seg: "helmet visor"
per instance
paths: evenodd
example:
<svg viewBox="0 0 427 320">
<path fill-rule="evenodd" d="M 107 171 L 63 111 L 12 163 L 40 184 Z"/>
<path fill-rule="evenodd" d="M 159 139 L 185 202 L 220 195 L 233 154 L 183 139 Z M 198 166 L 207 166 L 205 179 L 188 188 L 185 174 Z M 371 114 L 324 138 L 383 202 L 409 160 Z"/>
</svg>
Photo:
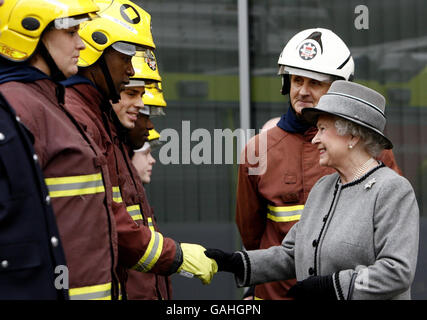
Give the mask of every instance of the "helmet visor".
<svg viewBox="0 0 427 320">
<path fill-rule="evenodd" d="M 146 116 L 150 116 L 150 110 L 149 106 L 145 106 L 139 109 L 139 113 Z"/>
<path fill-rule="evenodd" d="M 144 80 L 138 79 L 130 79 L 129 83 L 125 86 L 126 88 L 131 87 L 144 87 L 146 86 L 146 82 Z"/>
<path fill-rule="evenodd" d="M 163 109 L 164 109 L 164 107 L 150 106 L 149 105 L 150 109 L 150 117 L 165 116 L 166 114 Z"/>
<path fill-rule="evenodd" d="M 336 78 L 336 77 L 326 74 L 298 68 L 295 68 L 283 65 L 280 65 L 278 74 L 281 75 L 285 74 L 296 75 L 305 77 L 317 80 L 323 82 L 331 82 L 337 79 Z"/>
<path fill-rule="evenodd" d="M 72 17 L 66 17 L 58 18 L 54 20 L 54 28 L 57 29 L 67 29 L 76 26 L 85 21 L 91 20 L 90 19 L 88 14 L 83 14 L 85 15 L 80 15 Z"/>
<path fill-rule="evenodd" d="M 135 45 L 133 44 L 118 41 L 118 42 L 113 43 L 111 46 L 117 51 L 123 54 L 130 56 L 134 56 L 136 52 L 137 49 Z"/>
</svg>

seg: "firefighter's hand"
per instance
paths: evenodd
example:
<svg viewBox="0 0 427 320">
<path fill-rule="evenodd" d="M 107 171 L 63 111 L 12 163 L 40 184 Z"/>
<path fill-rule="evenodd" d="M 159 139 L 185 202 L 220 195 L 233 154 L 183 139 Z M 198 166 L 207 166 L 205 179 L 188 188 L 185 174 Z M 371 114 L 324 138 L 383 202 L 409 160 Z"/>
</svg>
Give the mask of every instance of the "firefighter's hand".
<svg viewBox="0 0 427 320">
<path fill-rule="evenodd" d="M 181 243 L 181 247 L 183 255 L 183 263 L 179 268 L 177 272 L 185 276 L 191 277 L 195 276 L 201 280 L 203 284 L 209 284 L 211 281 L 214 275 L 218 270 L 218 266 L 215 260 L 208 258 L 204 253 L 206 249 L 200 245 L 196 244 L 185 243 Z"/>
<path fill-rule="evenodd" d="M 238 252 L 230 253 L 223 252 L 222 250 L 216 249 L 207 249 L 205 252 L 206 256 L 213 259 L 217 262 L 219 271 L 223 271 L 230 272 L 234 274 L 239 278 L 243 278 L 244 271 L 244 267 L 242 254 Z"/>
</svg>

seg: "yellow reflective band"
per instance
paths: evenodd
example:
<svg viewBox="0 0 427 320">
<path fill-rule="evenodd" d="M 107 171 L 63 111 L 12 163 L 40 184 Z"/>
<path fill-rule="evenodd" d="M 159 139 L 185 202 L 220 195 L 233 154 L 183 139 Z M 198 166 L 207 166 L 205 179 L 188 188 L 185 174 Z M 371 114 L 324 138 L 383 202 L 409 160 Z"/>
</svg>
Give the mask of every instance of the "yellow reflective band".
<svg viewBox="0 0 427 320">
<path fill-rule="evenodd" d="M 254 296 L 254 300 L 264 300 L 264 299 Z"/>
<path fill-rule="evenodd" d="M 162 251 L 163 245 L 163 236 L 159 233 L 151 230 L 151 238 L 148 247 L 143 256 L 138 262 L 132 269 L 142 272 L 147 272 L 152 268 L 159 258 Z"/>
<path fill-rule="evenodd" d="M 269 213 L 267 214 L 267 218 L 273 221 L 278 222 L 286 222 L 297 221 L 300 219 L 301 213 L 304 208 L 304 205 L 288 206 L 276 207 L 269 205 L 268 204 Z"/>
<path fill-rule="evenodd" d="M 112 286 L 110 282 L 105 284 L 84 287 L 76 288 L 70 288 L 69 291 L 70 300 L 111 300 L 111 290 Z"/>
<path fill-rule="evenodd" d="M 46 178 L 45 181 L 49 191 L 49 195 L 51 198 L 72 196 L 92 194 L 106 192 L 103 184 L 102 173 L 97 173 L 99 174 L 95 174 L 76 176 L 66 177 L 50 178 Z"/>
<path fill-rule="evenodd" d="M 112 187 L 113 197 L 113 201 L 117 203 L 121 203 L 123 202 L 121 194 L 120 187 L 116 186 L 114 186 Z"/>
<path fill-rule="evenodd" d="M 133 206 L 128 206 L 127 209 L 128 212 L 131 216 L 133 220 L 142 220 L 143 218 L 141 213 L 140 206 L 138 205 L 131 205 Z"/>
<path fill-rule="evenodd" d="M 149 216 L 147 220 L 148 221 L 148 225 L 150 229 L 150 230 L 154 231 L 155 230 L 154 227 L 152 220 L 151 216 L 150 218 Z"/>
</svg>

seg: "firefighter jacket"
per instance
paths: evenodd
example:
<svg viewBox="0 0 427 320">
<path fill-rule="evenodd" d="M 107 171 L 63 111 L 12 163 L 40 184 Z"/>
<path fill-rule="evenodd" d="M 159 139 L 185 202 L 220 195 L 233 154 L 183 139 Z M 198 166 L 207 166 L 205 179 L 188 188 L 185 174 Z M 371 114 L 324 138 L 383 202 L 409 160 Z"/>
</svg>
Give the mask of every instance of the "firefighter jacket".
<svg viewBox="0 0 427 320">
<path fill-rule="evenodd" d="M 33 145 L 32 135 L 22 124 L 14 111 L 0 93 L 0 284 L 0 300 L 54 299 L 61 300 L 68 299 L 68 290 L 56 277 L 60 275 L 55 273 L 56 267 L 65 268 L 66 264 L 64 253 L 52 207 L 47 201 L 48 193 Z"/>
<path fill-rule="evenodd" d="M 267 131 L 263 131 L 250 140 L 242 154 L 242 160 L 239 167 L 236 206 L 236 223 L 240 232 L 243 244 L 246 250 L 264 249 L 281 244 L 283 239 L 291 228 L 299 219 L 310 190 L 322 176 L 336 172 L 332 168 L 320 166 L 317 146 L 311 143 L 317 131 L 315 127 L 309 128 L 302 133 L 288 132 L 277 125 Z M 285 281 L 264 283 L 255 287 L 255 299 L 287 299 L 286 295 L 291 286 L 295 285 L 295 279 Z M 390 151 L 386 151 L 378 158 L 400 174 L 400 170 L 396 165 L 393 155 Z M 259 174 L 252 174 L 249 170 L 259 166 L 250 159 L 252 154 L 261 159 L 260 163 L 263 167 Z M 266 141 L 266 149 L 259 149 L 260 141 Z"/>
<path fill-rule="evenodd" d="M 153 232 L 159 232 L 154 216 L 153 211 L 149 204 L 142 182 L 130 158 L 128 151 L 129 148 L 126 142 L 128 135 L 128 130 L 123 128 L 114 112 L 109 119 L 113 120 L 110 124 L 111 132 L 117 163 L 117 167 L 119 174 L 119 187 L 121 194 L 122 200 L 125 204 L 128 212 L 134 221 L 140 225 L 147 227 Z M 127 297 L 131 300 L 171 300 L 172 288 L 169 277 L 152 273 L 145 273 L 134 270 L 129 270 L 126 285 Z"/>
<path fill-rule="evenodd" d="M 118 297 L 117 277 L 114 272 L 118 254 L 114 218 L 107 204 L 113 200 L 106 198 L 105 190 L 110 185 L 106 161 L 93 142 L 81 131 L 76 122 L 62 105 L 64 88 L 49 79 L 43 79 L 27 83 L 11 81 L 1 84 L 1 91 L 14 107 L 18 115 L 34 136 L 35 140 L 34 146 L 49 192 L 46 203 L 52 203 L 66 256 L 69 273 L 69 291 L 70 299 L 114 299 Z M 32 218 L 31 223 L 36 223 Z"/>
<path fill-rule="evenodd" d="M 133 212 L 128 212 L 126 205 L 123 201 L 119 184 L 121 175 L 114 176 L 118 169 L 118 165 L 111 137 L 111 120 L 105 119 L 111 116 L 112 108 L 109 102 L 104 99 L 94 84 L 84 77 L 76 76 L 67 80 L 66 101 L 66 107 L 78 120 L 85 128 L 86 132 L 97 141 L 107 159 L 110 171 L 115 188 L 110 190 L 114 193 L 114 212 L 118 234 L 119 252 L 119 262 L 122 266 L 142 272 L 147 272 L 164 275 L 169 275 L 175 272 L 183 262 L 182 252 L 179 244 L 172 239 L 164 237 L 161 233 L 153 230 L 148 225 L 148 220 L 143 224 L 136 223 L 132 217 Z M 139 193 L 138 200 L 143 200 L 144 195 Z"/>
</svg>

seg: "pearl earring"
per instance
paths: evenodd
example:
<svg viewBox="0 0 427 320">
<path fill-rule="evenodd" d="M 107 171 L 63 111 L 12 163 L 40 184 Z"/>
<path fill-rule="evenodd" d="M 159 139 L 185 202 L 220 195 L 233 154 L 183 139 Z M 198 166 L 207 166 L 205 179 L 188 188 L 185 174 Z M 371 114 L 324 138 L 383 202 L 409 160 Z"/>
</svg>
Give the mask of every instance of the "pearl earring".
<svg viewBox="0 0 427 320">
<path fill-rule="evenodd" d="M 348 148 L 351 149 L 353 148 L 353 145 L 349 145 Z"/>
</svg>

